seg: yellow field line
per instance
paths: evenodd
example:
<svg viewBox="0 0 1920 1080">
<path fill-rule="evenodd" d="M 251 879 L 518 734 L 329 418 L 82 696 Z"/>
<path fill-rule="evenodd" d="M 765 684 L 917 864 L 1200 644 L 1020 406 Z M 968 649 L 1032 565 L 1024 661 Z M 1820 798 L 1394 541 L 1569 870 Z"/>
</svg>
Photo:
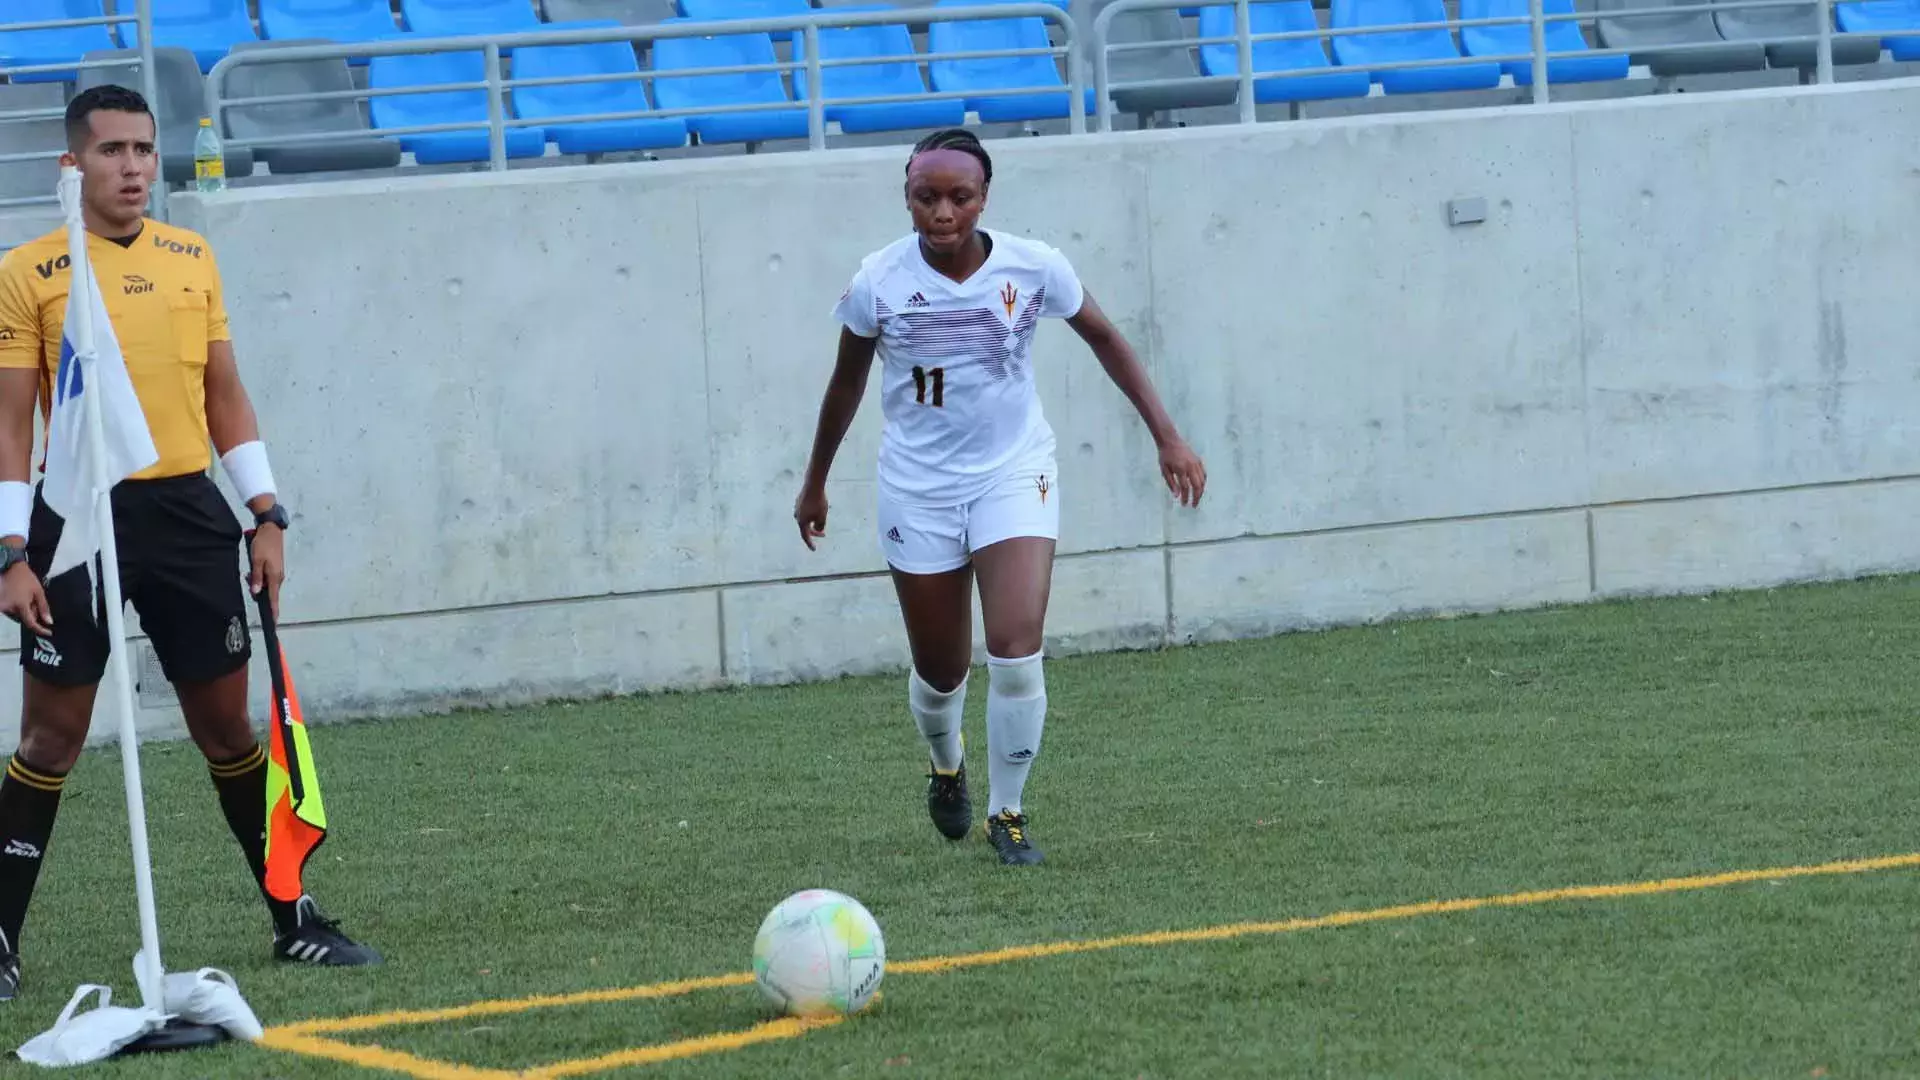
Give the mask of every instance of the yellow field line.
<svg viewBox="0 0 1920 1080">
<path fill-rule="evenodd" d="M 750 985 L 753 981 L 752 973 L 737 973 L 629 987 L 486 1001 L 444 1008 L 399 1011 L 343 1018 L 310 1020 L 277 1027 L 275 1031 L 299 1035 L 341 1034 L 397 1026 L 423 1024 L 515 1013 L 545 1008 L 600 1004 L 683 995 L 702 990 Z"/>
<path fill-rule="evenodd" d="M 814 1030 L 841 1022 L 845 1017 L 834 1016 L 810 1020 L 785 1018 L 761 1024 L 743 1031 L 716 1034 L 610 1053 L 600 1057 L 567 1061 L 531 1069 L 520 1075 L 527 1080 L 557 1080 L 621 1068 L 655 1064 L 704 1054 L 736 1050 L 759 1043 L 797 1037 Z"/>
<path fill-rule="evenodd" d="M 935 973 L 1033 959 L 1127 947 L 1144 947 L 1225 940 L 1245 936 L 1277 934 L 1476 910 L 1491 907 L 1513 907 L 1583 899 L 1617 899 L 1705 889 L 1772 879 L 1853 873 L 1920 866 L 1920 853 L 1817 865 L 1744 871 L 1623 884 L 1570 887 L 1483 897 L 1419 903 L 1270 922 L 1249 922 L 1175 931 L 1161 931 L 1091 940 L 1020 946 L 958 956 L 931 958 L 887 964 L 887 974 Z"/>
<path fill-rule="evenodd" d="M 536 1009 L 676 996 L 702 990 L 751 984 L 749 972 L 616 989 L 479 1002 L 462 1006 L 307 1021 L 270 1029 L 265 1043 L 276 1048 L 408 1073 L 423 1080 L 497 1080 L 509 1077 L 548 1080 L 741 1048 L 754 1043 L 794 1037 L 824 1025 L 794 1020 L 774 1021 L 747 1031 L 689 1039 L 510 1073 L 449 1065 L 373 1047 L 360 1047 L 311 1036 L 522 1012 Z M 1432 901 L 1268 922 L 1251 922 L 1013 947 L 974 953 L 890 963 L 887 974 L 932 974 L 1017 961 L 1121 948 L 1218 941 L 1503 907 L 1527 906 L 1574 900 L 1618 899 L 1707 889 L 1760 881 L 1920 867 L 1919 853 L 1811 865 L 1749 870 L 1610 885 L 1580 886 L 1441 901 Z M 364 1050 L 366 1057 L 348 1057 Z"/>
<path fill-rule="evenodd" d="M 480 1068 L 430 1059 L 381 1047 L 357 1045 L 289 1032 L 283 1029 L 269 1029 L 258 1044 L 285 1052 L 333 1060 L 365 1068 L 398 1072 L 423 1080 L 519 1080 L 522 1074 L 509 1071 Z"/>
</svg>

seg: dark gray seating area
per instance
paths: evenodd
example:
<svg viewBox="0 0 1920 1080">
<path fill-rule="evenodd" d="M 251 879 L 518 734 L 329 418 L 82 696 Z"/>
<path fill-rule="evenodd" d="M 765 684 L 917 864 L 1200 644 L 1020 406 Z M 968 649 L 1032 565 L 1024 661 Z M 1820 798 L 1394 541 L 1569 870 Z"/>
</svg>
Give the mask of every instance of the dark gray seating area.
<svg viewBox="0 0 1920 1080">
<path fill-rule="evenodd" d="M 303 134 L 329 132 L 364 134 L 366 138 L 310 144 L 264 144 L 250 148 L 253 155 L 276 175 L 392 168 L 399 165 L 403 154 L 398 142 L 373 136 L 364 102 L 336 98 L 238 107 L 224 110 L 223 136 L 254 141 L 297 131 Z M 337 92 L 355 89 L 347 59 L 281 61 L 240 66 L 227 77 L 227 96 L 241 98 Z M 242 43 L 234 51 L 262 52 L 315 43 L 307 40 Z"/>
<path fill-rule="evenodd" d="M 609 20 L 628 25 L 645 25 L 654 24 L 677 15 L 673 0 L 542 0 L 541 7 L 547 22 L 559 22 Z"/>
<path fill-rule="evenodd" d="M 1631 50 L 1631 63 L 1646 66 L 1655 77 L 1761 70 L 1768 66 L 1765 46 L 1756 42 L 1729 42 L 1721 36 L 1709 11 L 1676 11 L 1653 14 L 1599 19 L 1598 38 L 1604 48 Z M 1595 0 L 1595 10 L 1602 12 L 1679 6 L 1681 0 Z"/>
<path fill-rule="evenodd" d="M 1110 94 L 1117 112 L 1136 116 L 1144 128 L 1153 115 L 1174 110 L 1223 106 L 1234 102 L 1238 88 L 1231 84 L 1202 82 L 1193 47 L 1182 43 L 1191 37 L 1175 9 L 1121 12 L 1110 23 L 1109 41 L 1113 43 L 1166 42 L 1175 44 L 1171 47 L 1111 52 L 1109 59 L 1109 83 L 1116 86 L 1130 82 L 1161 81 L 1166 85 L 1115 90 Z M 1095 18 L 1112 0 L 1106 0 L 1095 5 Z"/>
<path fill-rule="evenodd" d="M 1769 67 L 1812 69 L 1818 65 L 1818 47 L 1815 41 L 1779 43 L 1778 39 L 1818 34 L 1817 5 L 1809 3 L 1793 7 L 1747 9 L 1713 12 L 1717 32 L 1728 41 L 1763 42 Z M 1833 62 L 1837 65 L 1858 65 L 1878 62 L 1882 49 L 1881 42 L 1871 39 L 1836 39 L 1833 43 Z"/>
<path fill-rule="evenodd" d="M 57 153 L 65 144 L 63 123 L 58 115 L 42 119 L 22 119 L 0 124 L 0 155 L 35 153 Z M 41 160 L 0 163 L 0 203 L 23 199 L 36 199 L 51 196 L 55 188 L 56 168 L 52 157 Z M 25 83 L 0 86 L 0 112 L 28 112 L 57 111 L 64 108 L 66 97 L 59 83 Z"/>
</svg>

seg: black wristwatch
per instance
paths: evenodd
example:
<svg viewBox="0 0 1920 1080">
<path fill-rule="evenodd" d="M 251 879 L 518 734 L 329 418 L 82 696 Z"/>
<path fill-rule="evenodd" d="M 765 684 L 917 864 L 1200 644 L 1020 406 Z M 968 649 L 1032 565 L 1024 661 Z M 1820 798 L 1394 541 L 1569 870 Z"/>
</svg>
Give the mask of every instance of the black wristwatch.
<svg viewBox="0 0 1920 1080">
<path fill-rule="evenodd" d="M 267 524 L 273 524 L 284 532 L 290 527 L 290 517 L 285 507 L 277 502 L 267 509 L 256 513 L 254 519 L 256 527 Z"/>
<path fill-rule="evenodd" d="M 27 556 L 24 547 L 0 546 L 0 574 L 6 573 L 15 565 L 26 561 Z"/>
</svg>

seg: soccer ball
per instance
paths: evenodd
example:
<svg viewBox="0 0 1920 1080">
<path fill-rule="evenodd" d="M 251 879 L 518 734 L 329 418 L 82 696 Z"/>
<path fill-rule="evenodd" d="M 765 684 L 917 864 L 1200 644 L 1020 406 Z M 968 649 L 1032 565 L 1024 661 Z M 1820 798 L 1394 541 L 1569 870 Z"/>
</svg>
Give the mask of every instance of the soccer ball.
<svg viewBox="0 0 1920 1080">
<path fill-rule="evenodd" d="M 848 895 L 825 889 L 808 889 L 793 894 L 776 905 L 763 920 L 754 941 L 753 966 L 756 984 L 771 1003 L 792 1016 L 807 1017 L 852 1014 L 866 1007 L 881 982 L 884 968 L 884 946 L 880 928 L 866 908 Z"/>
</svg>

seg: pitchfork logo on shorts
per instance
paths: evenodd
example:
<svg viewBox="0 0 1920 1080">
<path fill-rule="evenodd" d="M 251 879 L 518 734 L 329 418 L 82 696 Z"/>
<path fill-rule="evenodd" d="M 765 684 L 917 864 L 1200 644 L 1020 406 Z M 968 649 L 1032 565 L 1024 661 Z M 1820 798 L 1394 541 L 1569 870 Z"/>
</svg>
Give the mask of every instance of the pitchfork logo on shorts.
<svg viewBox="0 0 1920 1080">
<path fill-rule="evenodd" d="M 225 646 L 230 655 L 238 655 L 245 646 L 245 631 L 240 618 L 236 616 L 231 619 L 226 633 Z"/>
<path fill-rule="evenodd" d="M 1017 289 L 1010 283 L 1005 283 L 1000 291 L 1000 299 L 1006 310 L 1008 319 L 1012 320 L 1019 294 Z"/>
<path fill-rule="evenodd" d="M 1046 475 L 1042 474 L 1036 478 L 1036 486 L 1042 505 L 1046 502 L 1047 495 L 1050 489 L 1049 481 Z"/>
</svg>

